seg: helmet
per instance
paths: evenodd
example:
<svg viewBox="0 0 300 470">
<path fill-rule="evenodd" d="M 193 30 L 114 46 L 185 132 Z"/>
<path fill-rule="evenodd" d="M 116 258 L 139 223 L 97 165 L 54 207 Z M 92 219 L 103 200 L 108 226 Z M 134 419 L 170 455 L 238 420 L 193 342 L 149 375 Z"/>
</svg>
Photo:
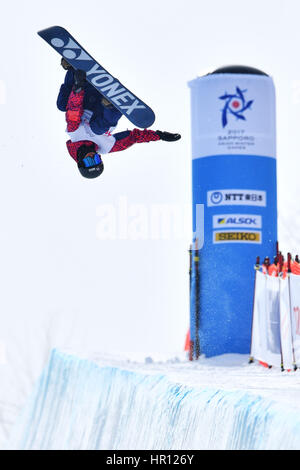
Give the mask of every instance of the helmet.
<svg viewBox="0 0 300 470">
<path fill-rule="evenodd" d="M 80 158 L 78 162 L 78 168 L 80 172 L 83 177 L 91 179 L 91 178 L 95 178 L 101 175 L 104 169 L 104 167 L 103 163 L 99 154 L 93 152 L 93 157 L 89 154 L 84 157 L 85 158 Z"/>
</svg>

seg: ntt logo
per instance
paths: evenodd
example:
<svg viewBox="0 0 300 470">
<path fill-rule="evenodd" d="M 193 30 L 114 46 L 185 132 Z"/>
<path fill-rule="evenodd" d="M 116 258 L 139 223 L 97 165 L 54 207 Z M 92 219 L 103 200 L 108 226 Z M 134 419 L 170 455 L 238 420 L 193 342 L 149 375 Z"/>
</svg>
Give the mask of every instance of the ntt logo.
<svg viewBox="0 0 300 470">
<path fill-rule="evenodd" d="M 217 205 L 221 203 L 223 199 L 223 196 L 221 192 L 217 191 L 211 194 L 211 203 L 215 205 Z"/>
<path fill-rule="evenodd" d="M 254 206 L 266 207 L 267 202 L 266 191 L 257 190 L 239 189 L 217 189 L 219 190 L 207 191 L 207 205 L 208 207 L 229 205 Z"/>
</svg>

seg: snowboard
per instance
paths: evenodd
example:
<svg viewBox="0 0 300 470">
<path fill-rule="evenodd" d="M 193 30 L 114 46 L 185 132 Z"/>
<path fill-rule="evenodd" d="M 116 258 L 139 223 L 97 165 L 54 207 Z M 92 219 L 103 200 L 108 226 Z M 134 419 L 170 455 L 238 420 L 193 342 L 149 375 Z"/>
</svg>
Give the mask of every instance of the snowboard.
<svg viewBox="0 0 300 470">
<path fill-rule="evenodd" d="M 75 69 L 80 69 L 85 71 L 87 81 L 93 86 L 128 119 L 136 126 L 143 129 L 151 126 L 155 120 L 155 115 L 152 109 L 137 97 L 106 70 L 81 46 L 67 30 L 59 26 L 53 26 L 37 32 L 40 37 L 41 37 L 61 55 Z"/>
</svg>

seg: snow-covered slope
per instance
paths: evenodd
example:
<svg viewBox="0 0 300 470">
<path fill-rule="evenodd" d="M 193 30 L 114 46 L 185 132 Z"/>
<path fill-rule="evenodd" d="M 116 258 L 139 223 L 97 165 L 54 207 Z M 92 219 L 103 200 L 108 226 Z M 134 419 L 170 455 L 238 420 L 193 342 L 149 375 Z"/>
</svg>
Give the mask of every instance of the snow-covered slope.
<svg viewBox="0 0 300 470">
<path fill-rule="evenodd" d="M 227 358 L 228 364 L 203 361 L 193 365 L 186 362 L 137 364 L 126 362 L 126 351 L 145 351 L 145 355 L 181 350 L 189 319 L 188 247 L 191 239 L 191 172 L 189 80 L 219 66 L 232 63 L 248 64 L 263 69 L 274 77 L 277 94 L 279 211 L 279 236 L 282 248 L 296 253 L 300 245 L 299 188 L 300 62 L 296 59 L 300 37 L 298 0 L 265 2 L 254 0 L 247 2 L 247 17 L 238 0 L 210 1 L 189 0 L 188 6 L 181 0 L 150 0 L 146 16 L 139 0 L 115 0 L 112 7 L 113 22 L 103 19 L 103 4 L 97 0 L 90 0 L 87 9 L 80 0 L 42 2 L 9 0 L 1 10 L 0 38 L 2 42 L 0 88 L 1 163 L 0 180 L 1 195 L 0 398 L 0 448 L 4 445 L 21 410 L 48 360 L 52 347 L 88 352 L 88 358 L 96 359 L 89 351 L 101 351 L 121 355 L 121 360 L 99 354 L 99 364 L 149 374 L 160 374 L 175 382 L 191 387 L 248 391 L 275 400 L 285 395 L 288 406 L 296 406 L 299 383 L 298 375 L 266 370 L 241 364 L 233 357 Z M 157 114 L 156 128 L 182 133 L 182 140 L 171 146 L 162 142 L 138 146 L 104 159 L 106 169 L 100 181 L 83 181 L 66 151 L 65 116 L 57 111 L 55 103 L 64 72 L 59 65 L 60 58 L 35 34 L 38 30 L 54 24 L 63 25 L 112 73 L 151 105 Z M 151 211 L 159 206 L 166 215 L 159 227 L 163 235 L 164 223 L 178 221 L 172 216 L 176 208 L 185 220 L 181 234 L 172 229 L 169 237 L 152 238 Z M 107 237 L 100 236 L 104 210 L 111 210 L 112 223 L 107 228 Z M 125 130 L 129 124 L 122 118 L 118 131 Z M 84 13 L 89 17 L 83 22 Z"/>
<path fill-rule="evenodd" d="M 174 361 L 158 365 L 148 358 L 145 365 L 134 363 L 123 364 L 119 361 L 105 358 L 96 362 L 53 350 L 51 358 L 33 394 L 16 426 L 9 447 L 19 449 L 200 449 L 300 449 L 300 406 L 295 407 L 294 393 L 299 393 L 299 374 L 267 373 L 257 366 L 247 366 L 245 357 L 220 357 L 217 362 L 204 360 L 190 366 Z M 228 362 L 237 366 L 227 367 Z"/>
</svg>

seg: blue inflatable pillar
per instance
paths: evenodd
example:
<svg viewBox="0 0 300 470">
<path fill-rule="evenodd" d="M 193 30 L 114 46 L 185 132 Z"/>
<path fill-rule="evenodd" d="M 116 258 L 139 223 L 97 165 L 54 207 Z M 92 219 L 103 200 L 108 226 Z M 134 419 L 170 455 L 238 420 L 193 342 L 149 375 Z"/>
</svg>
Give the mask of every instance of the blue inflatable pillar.
<svg viewBox="0 0 300 470">
<path fill-rule="evenodd" d="M 191 81 L 192 125 L 193 217 L 194 247 L 197 238 L 198 247 L 192 269 L 191 290 L 191 344 L 199 343 L 200 353 L 207 357 L 227 353 L 250 353 L 250 347 L 254 278 L 254 266 L 256 257 L 274 256 L 276 251 L 277 231 L 276 149 L 275 110 L 275 92 L 272 78 L 257 69 L 241 66 L 232 66 L 219 69 L 212 73 Z M 201 207 L 204 212 L 204 223 L 200 221 Z"/>
</svg>

